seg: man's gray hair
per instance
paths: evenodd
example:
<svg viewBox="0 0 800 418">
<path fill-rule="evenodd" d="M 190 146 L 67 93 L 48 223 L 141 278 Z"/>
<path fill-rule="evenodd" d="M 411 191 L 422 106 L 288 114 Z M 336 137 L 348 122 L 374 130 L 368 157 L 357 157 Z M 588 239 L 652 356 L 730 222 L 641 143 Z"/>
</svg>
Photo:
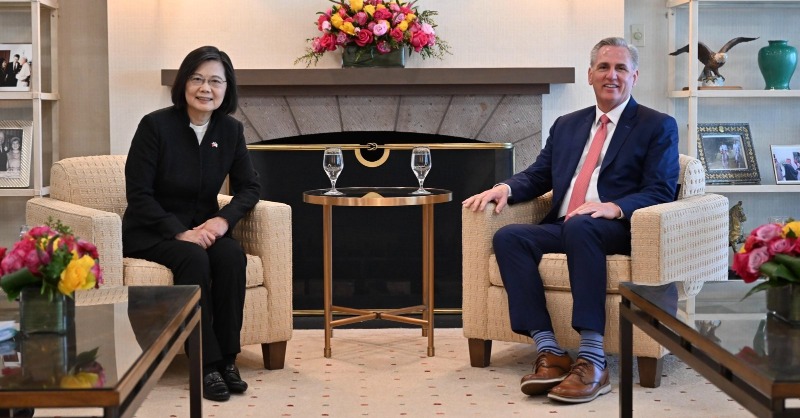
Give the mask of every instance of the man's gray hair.
<svg viewBox="0 0 800 418">
<path fill-rule="evenodd" d="M 596 62 L 599 50 L 604 46 L 614 46 L 627 48 L 633 65 L 632 71 L 638 69 L 638 59 L 639 57 L 637 48 L 635 46 L 628 44 L 624 38 L 616 37 L 608 37 L 600 41 L 592 48 L 590 56 L 590 67 L 593 67 Z"/>
</svg>

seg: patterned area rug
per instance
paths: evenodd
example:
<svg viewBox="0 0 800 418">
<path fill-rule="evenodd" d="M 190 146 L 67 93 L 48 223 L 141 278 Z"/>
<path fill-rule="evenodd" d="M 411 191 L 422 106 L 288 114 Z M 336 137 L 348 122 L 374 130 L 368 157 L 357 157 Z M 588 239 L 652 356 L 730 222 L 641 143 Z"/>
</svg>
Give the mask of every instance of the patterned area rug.
<svg viewBox="0 0 800 418">
<path fill-rule="evenodd" d="M 491 367 L 470 368 L 466 341 L 460 329 L 436 329 L 436 357 L 426 357 L 426 340 L 418 329 L 335 329 L 332 341 L 333 358 L 323 358 L 323 330 L 296 330 L 288 345 L 286 364 L 284 370 L 268 371 L 262 368 L 260 346 L 247 346 L 236 362 L 250 388 L 244 395 L 233 395 L 230 401 L 223 403 L 203 401 L 203 417 L 517 417 L 546 416 L 559 418 L 614 417 L 619 415 L 618 378 L 618 357 L 608 357 L 613 391 L 587 404 L 568 405 L 552 402 L 546 396 L 528 397 L 519 391 L 519 378 L 529 372 L 535 356 L 531 346 L 513 343 L 494 342 Z M 661 388 L 649 389 L 634 385 L 634 417 L 753 417 L 747 411 L 675 357 L 668 355 L 665 359 Z M 135 416 L 142 418 L 176 418 L 189 416 L 188 402 L 187 363 L 185 356 L 179 356 Z"/>
</svg>

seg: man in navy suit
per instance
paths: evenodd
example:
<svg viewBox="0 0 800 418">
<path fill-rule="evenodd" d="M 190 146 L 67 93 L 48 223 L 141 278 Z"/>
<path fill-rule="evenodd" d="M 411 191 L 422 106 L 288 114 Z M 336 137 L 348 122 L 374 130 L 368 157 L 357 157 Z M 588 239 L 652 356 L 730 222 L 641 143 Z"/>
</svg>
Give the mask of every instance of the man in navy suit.
<svg viewBox="0 0 800 418">
<path fill-rule="evenodd" d="M 532 373 L 521 379 L 521 391 L 529 396 L 548 392 L 548 398 L 570 403 L 587 402 L 611 391 L 603 347 L 607 274 L 606 256 L 612 254 L 630 254 L 630 218 L 636 209 L 674 200 L 679 169 L 677 124 L 671 116 L 637 104 L 630 93 L 638 78 L 638 50 L 620 38 L 605 38 L 591 50 L 588 80 L 595 92 L 596 105 L 560 117 L 554 122 L 544 148 L 531 166 L 492 188 L 462 201 L 463 206 L 473 210 L 483 210 L 490 201 L 496 203 L 495 212 L 500 213 L 506 205 L 529 200 L 553 190 L 552 208 L 540 224 L 519 224 L 502 227 L 493 238 L 494 250 L 508 298 L 512 331 L 534 338 L 538 354 Z M 573 299 L 572 326 L 582 337 L 576 361 L 556 342 L 545 300 L 545 295 L 538 265 L 544 253 L 566 253 Z M 595 147 L 590 146 L 597 131 L 602 131 Z M 583 192 L 574 193 L 581 183 L 588 184 Z"/>
</svg>

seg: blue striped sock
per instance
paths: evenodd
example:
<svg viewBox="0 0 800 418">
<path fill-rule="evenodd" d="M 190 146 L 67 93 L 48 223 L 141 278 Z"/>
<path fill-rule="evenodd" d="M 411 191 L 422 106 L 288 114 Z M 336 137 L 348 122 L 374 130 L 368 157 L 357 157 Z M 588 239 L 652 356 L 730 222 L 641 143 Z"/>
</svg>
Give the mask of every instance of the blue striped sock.
<svg viewBox="0 0 800 418">
<path fill-rule="evenodd" d="M 537 352 L 549 352 L 561 356 L 567 353 L 559 345 L 552 331 L 531 330 L 530 333 L 531 337 L 534 339 L 537 350 Z"/>
<path fill-rule="evenodd" d="M 592 363 L 601 370 L 606 368 L 605 354 L 603 347 L 603 343 L 604 339 L 603 335 L 595 331 L 587 330 L 580 331 L 581 338 L 579 350 L 578 354 L 578 358 L 582 358 Z"/>
</svg>

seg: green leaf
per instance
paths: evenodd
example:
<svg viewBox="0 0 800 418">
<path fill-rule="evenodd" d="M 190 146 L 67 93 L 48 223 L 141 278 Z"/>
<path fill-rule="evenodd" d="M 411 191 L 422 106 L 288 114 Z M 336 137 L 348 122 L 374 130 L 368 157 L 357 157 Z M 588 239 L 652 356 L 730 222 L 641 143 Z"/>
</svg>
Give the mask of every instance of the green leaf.
<svg viewBox="0 0 800 418">
<path fill-rule="evenodd" d="M 773 259 L 787 267 L 794 275 L 795 279 L 794 281 L 800 281 L 800 263 L 800 258 L 791 256 L 784 254 L 776 254 Z"/>
<path fill-rule="evenodd" d="M 796 275 L 785 265 L 776 257 L 760 266 L 759 271 L 771 279 L 783 279 L 792 282 L 799 282 L 800 278 Z"/>
<path fill-rule="evenodd" d="M 26 287 L 41 284 L 41 279 L 35 276 L 25 267 L 15 272 L 4 275 L 0 280 L 0 287 L 6 292 L 9 301 L 15 300 L 19 295 L 22 289 Z"/>
</svg>

